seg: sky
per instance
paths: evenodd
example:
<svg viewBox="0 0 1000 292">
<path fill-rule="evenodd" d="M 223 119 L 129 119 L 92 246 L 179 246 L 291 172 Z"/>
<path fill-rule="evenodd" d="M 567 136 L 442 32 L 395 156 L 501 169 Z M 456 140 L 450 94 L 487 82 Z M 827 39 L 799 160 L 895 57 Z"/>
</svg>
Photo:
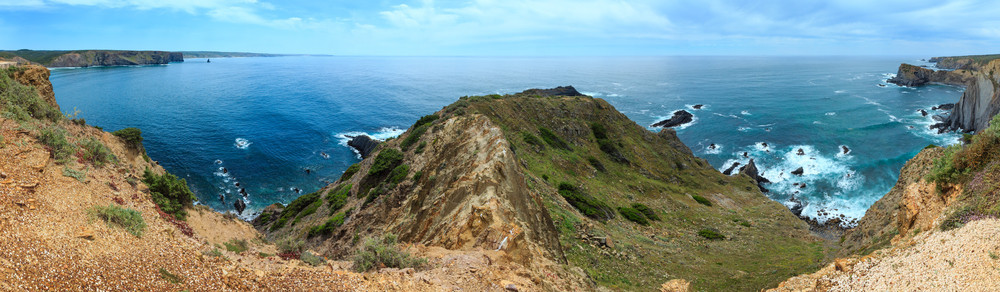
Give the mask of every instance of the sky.
<svg viewBox="0 0 1000 292">
<path fill-rule="evenodd" d="M 473 0 L 469 1 L 341 0 L 310 1 L 295 0 L 0 0 L 0 49 L 33 49 L 37 50 L 100 49 L 190 51 L 199 50 L 297 54 L 411 56 L 648 56 L 671 55 L 882 55 L 933 56 L 995 53 L 1000 44 L 1000 5 L 992 1 L 893 0 L 885 1 L 858 0 L 842 1 L 780 0 L 765 1 L 727 0 L 670 1 L 570 0 Z"/>
</svg>

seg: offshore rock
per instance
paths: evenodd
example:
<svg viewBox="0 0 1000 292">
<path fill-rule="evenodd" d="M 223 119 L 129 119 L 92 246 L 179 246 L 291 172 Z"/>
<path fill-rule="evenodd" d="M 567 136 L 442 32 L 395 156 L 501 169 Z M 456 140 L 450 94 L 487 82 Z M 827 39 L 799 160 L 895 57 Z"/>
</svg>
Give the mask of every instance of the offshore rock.
<svg viewBox="0 0 1000 292">
<path fill-rule="evenodd" d="M 367 158 L 375 149 L 379 144 L 379 142 L 371 138 L 366 135 L 353 136 L 355 137 L 347 136 L 352 139 L 346 143 L 351 147 L 358 151 L 362 158 Z"/>
<path fill-rule="evenodd" d="M 572 86 L 559 86 L 559 87 L 548 89 L 530 89 L 521 93 L 528 95 L 551 96 L 586 96 L 579 92 Z"/>
<path fill-rule="evenodd" d="M 771 182 L 764 177 L 759 174 L 759 171 L 755 164 L 754 159 L 752 159 L 741 169 L 740 173 L 745 174 L 754 180 L 761 192 L 768 192 L 767 188 L 764 188 L 763 184 Z"/>
<path fill-rule="evenodd" d="M 689 123 L 693 120 L 693 114 L 690 113 L 684 110 L 679 110 L 674 112 L 673 116 L 670 118 L 656 123 L 651 126 L 653 127 L 673 127 Z"/>
</svg>

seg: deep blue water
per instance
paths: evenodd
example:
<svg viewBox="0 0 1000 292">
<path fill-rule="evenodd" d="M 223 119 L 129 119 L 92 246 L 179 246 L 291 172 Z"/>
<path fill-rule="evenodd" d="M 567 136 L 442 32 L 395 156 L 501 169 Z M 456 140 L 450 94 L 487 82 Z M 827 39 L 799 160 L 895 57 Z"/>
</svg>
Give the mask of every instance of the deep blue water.
<svg viewBox="0 0 1000 292">
<path fill-rule="evenodd" d="M 902 62 L 919 63 L 918 57 L 677 57 L 551 58 L 393 57 L 283 57 L 214 59 L 208 64 L 202 59 L 156 66 L 56 69 L 51 73 L 57 100 L 64 110 L 78 109 L 88 122 L 111 131 L 132 126 L 141 128 L 150 157 L 189 182 L 203 204 L 226 211 L 239 196 L 236 180 L 247 190 L 250 214 L 274 202 L 287 203 L 299 195 L 293 189 L 311 192 L 334 180 L 359 157 L 346 146 L 345 134 L 366 132 L 382 139 L 396 135 L 419 118 L 455 101 L 459 96 L 518 92 L 526 89 L 572 85 L 584 93 L 605 99 L 640 125 L 647 126 L 683 108 L 693 113 L 696 121 L 679 129 L 679 136 L 695 153 L 722 171 L 733 162 L 746 163 L 745 151 L 773 182 L 769 196 L 785 204 L 793 194 L 807 205 L 804 214 L 813 216 L 821 209 L 859 219 L 870 205 L 893 186 L 904 163 L 926 145 L 955 143 L 955 134 L 937 135 L 926 129 L 933 121 L 915 110 L 956 101 L 961 94 L 959 87 L 929 86 L 916 89 L 891 85 L 880 87 Z M 791 176 L 791 170 L 804 166 L 804 176 Z M 840 144 L 852 149 L 847 155 L 840 153 Z M 701 110 L 690 109 L 694 104 L 705 104 Z M 792 184 L 805 182 L 804 190 Z M 249 142 L 242 148 L 237 139 Z M 807 155 L 795 154 L 800 147 Z"/>
</svg>

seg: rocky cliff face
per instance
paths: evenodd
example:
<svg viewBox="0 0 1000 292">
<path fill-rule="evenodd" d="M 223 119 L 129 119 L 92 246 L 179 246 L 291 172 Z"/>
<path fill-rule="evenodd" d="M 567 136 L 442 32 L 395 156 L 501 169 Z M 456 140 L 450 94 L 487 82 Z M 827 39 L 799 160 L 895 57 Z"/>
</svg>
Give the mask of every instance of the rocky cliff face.
<svg viewBox="0 0 1000 292">
<path fill-rule="evenodd" d="M 11 71 L 15 80 L 22 84 L 34 87 L 42 99 L 59 111 L 59 107 L 54 97 L 54 93 L 52 85 L 49 80 L 50 72 L 47 68 L 36 65 L 22 65 L 20 70 Z"/>
<path fill-rule="evenodd" d="M 977 71 L 971 71 L 974 77 L 953 110 L 951 115 L 942 123 L 934 126 L 943 130 L 960 130 L 968 132 L 975 132 L 988 127 L 990 119 L 1000 112 L 1000 60 L 993 60 L 983 66 Z"/>
<path fill-rule="evenodd" d="M 183 53 L 159 51 L 76 51 L 63 54 L 44 64 L 46 67 L 80 67 L 103 66 L 138 65 L 161 64 L 166 64 L 172 62 L 183 62 Z"/>
<path fill-rule="evenodd" d="M 542 281 L 541 287 L 558 290 L 593 289 L 585 282 L 626 290 L 653 290 L 665 281 L 664 272 L 675 278 L 692 279 L 695 289 L 758 289 L 775 285 L 783 274 L 818 268 L 823 258 L 817 239 L 809 234 L 808 226 L 780 204 L 762 195 L 753 179 L 745 175 L 726 177 L 690 152 L 669 128 L 655 134 L 630 120 L 605 101 L 585 96 L 546 96 L 545 92 L 572 92 L 565 88 L 556 91 L 530 90 L 519 94 L 464 98 L 416 124 L 400 137 L 380 144 L 370 156 L 349 170 L 339 182 L 284 206 L 272 206 L 253 222 L 271 240 L 301 239 L 330 258 L 344 258 L 356 250 L 358 235 L 393 233 L 406 242 L 427 247 L 461 251 L 487 250 L 502 253 L 503 257 L 539 273 L 555 275 Z M 760 259 L 750 264 L 740 259 Z"/>
<path fill-rule="evenodd" d="M 973 81 L 971 74 L 944 70 L 937 71 L 921 67 L 908 64 L 901 64 L 899 68 L 896 76 L 888 80 L 888 82 L 902 86 L 907 86 L 912 87 L 921 86 L 930 83 L 936 83 L 957 86 L 966 86 Z"/>
</svg>

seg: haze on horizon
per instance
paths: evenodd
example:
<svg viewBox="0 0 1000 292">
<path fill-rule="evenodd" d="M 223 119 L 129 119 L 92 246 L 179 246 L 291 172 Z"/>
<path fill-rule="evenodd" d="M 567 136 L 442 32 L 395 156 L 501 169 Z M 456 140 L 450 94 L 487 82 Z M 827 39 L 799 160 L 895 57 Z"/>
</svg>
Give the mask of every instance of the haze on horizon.
<svg viewBox="0 0 1000 292">
<path fill-rule="evenodd" d="M 173 51 L 201 50 L 301 54 L 420 56 L 565 56 L 670 55 L 916 55 L 923 56 L 988 54 L 1000 44 L 1000 6 L 990 1 L 963 0 L 957 1 L 916 0 L 871 1 L 863 0 L 831 1 L 742 1 L 736 0 L 662 1 L 572 0 L 366 1 L 151 0 L 0 0 L 0 49 L 66 50 L 80 49 L 168 50 Z"/>
</svg>

